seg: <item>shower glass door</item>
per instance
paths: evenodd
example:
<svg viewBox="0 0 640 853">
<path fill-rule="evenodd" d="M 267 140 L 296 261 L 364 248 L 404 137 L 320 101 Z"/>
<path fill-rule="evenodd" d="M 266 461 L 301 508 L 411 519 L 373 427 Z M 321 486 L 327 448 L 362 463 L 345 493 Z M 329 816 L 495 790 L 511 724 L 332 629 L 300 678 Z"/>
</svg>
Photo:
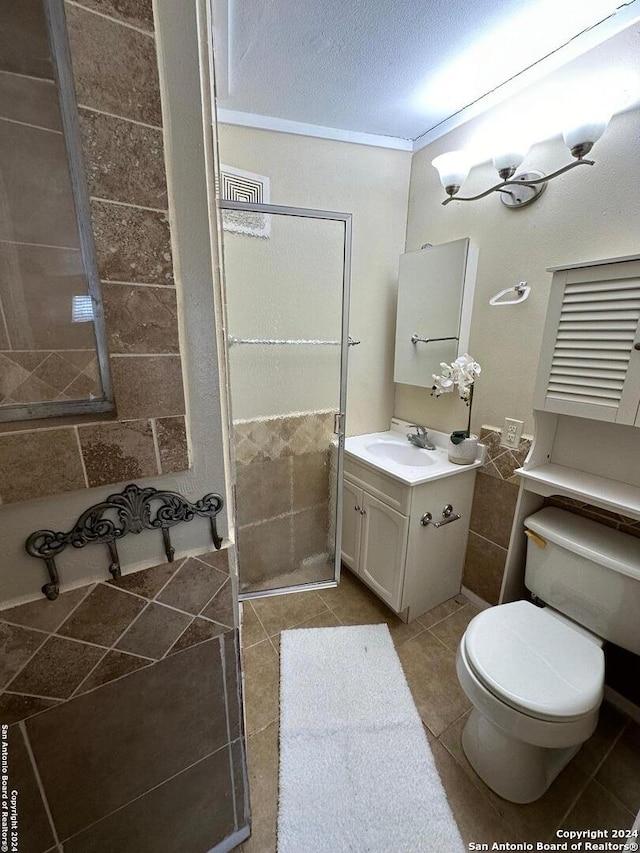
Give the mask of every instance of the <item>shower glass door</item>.
<svg viewBox="0 0 640 853">
<path fill-rule="evenodd" d="M 236 474 L 235 494 L 238 565 L 241 595 L 249 597 L 333 585 L 339 578 L 342 459 L 348 342 L 348 309 L 351 241 L 351 214 L 219 200 L 223 223 L 226 321 L 233 449 Z"/>
</svg>

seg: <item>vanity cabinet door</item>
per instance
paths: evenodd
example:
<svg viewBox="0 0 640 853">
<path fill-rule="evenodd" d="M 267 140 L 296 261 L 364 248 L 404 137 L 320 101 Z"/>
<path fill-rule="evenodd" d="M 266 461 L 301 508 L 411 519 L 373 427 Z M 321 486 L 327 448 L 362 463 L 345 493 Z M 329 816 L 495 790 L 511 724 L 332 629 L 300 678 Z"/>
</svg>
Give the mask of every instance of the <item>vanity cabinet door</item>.
<svg viewBox="0 0 640 853">
<path fill-rule="evenodd" d="M 344 478 L 343 483 L 343 508 L 341 550 L 341 559 L 354 572 L 359 573 L 360 546 L 362 518 L 363 491 Z"/>
<path fill-rule="evenodd" d="M 399 609 L 403 582 L 408 533 L 409 520 L 374 497 L 365 492 L 363 493 L 360 565 L 359 573 L 363 579 L 376 593 L 379 597 L 395 610 Z"/>
</svg>

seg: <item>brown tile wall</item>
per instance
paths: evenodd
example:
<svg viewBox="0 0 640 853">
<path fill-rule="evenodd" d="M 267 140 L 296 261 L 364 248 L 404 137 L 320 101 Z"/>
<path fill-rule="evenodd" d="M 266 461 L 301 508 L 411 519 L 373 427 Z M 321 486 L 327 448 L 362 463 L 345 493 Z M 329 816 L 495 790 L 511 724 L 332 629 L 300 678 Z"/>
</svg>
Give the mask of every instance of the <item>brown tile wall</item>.
<svg viewBox="0 0 640 853">
<path fill-rule="evenodd" d="M 4 424 L 0 433 L 0 501 L 6 503 L 185 470 L 190 466 L 164 160 L 162 118 L 151 0 L 88 0 L 65 5 L 99 273 L 102 286 L 117 418 L 52 426 L 51 422 Z M 46 350 L 36 365 L 24 350 L 7 365 L 3 360 L 1 396 L 17 402 L 42 398 L 44 385 L 61 382 L 52 369 L 54 359 L 70 360 L 58 347 L 44 340 L 37 347 Z M 49 64 L 25 71 L 24 56 L 1 44 L 3 61 L 9 71 L 45 78 L 50 75 Z M 57 394 L 88 394 L 96 371 L 84 364 Z M 10 109 L 24 109 L 24 98 L 10 87 L 6 74 L 0 74 L 0 90 Z M 29 17 L 31 0 L 20 5 L 20 15 Z M 43 55 L 34 42 L 32 57 Z"/>
<path fill-rule="evenodd" d="M 501 432 L 484 426 L 480 434 L 480 440 L 486 447 L 486 464 L 477 473 L 463 577 L 463 585 L 490 604 L 498 604 L 518 492 L 518 479 L 514 474 L 515 469 L 522 465 L 531 445 L 531 440 L 522 439 L 517 452 L 500 446 Z"/>
<path fill-rule="evenodd" d="M 61 850 L 71 853 L 154 853 L 159 850 L 192 853 L 210 849 L 247 824 L 248 804 L 243 782 L 245 745 L 241 708 L 238 637 L 226 551 L 179 560 L 62 594 L 54 603 L 43 599 L 0 611 L 0 723 L 8 726 L 10 785 L 18 790 L 21 848 L 26 853 L 46 853 L 58 839 Z"/>
<path fill-rule="evenodd" d="M 513 471 L 522 465 L 531 446 L 531 440 L 522 439 L 517 452 L 500 446 L 501 432 L 484 426 L 481 431 L 481 440 L 488 450 L 485 464 L 477 473 L 471 517 L 469 539 L 464 570 L 463 585 L 491 604 L 497 604 L 500 592 L 518 492 L 518 478 Z M 554 505 L 636 536 L 640 536 L 640 523 L 636 520 L 565 497 L 554 496 L 545 500 L 545 505 Z"/>
<path fill-rule="evenodd" d="M 333 434 L 333 414 L 324 412 L 308 413 L 235 422 L 234 437 L 236 461 L 236 507 L 238 526 L 238 547 L 242 585 L 249 587 L 277 576 L 289 574 L 315 560 L 323 560 L 328 551 L 330 503 L 330 445 Z"/>
</svg>

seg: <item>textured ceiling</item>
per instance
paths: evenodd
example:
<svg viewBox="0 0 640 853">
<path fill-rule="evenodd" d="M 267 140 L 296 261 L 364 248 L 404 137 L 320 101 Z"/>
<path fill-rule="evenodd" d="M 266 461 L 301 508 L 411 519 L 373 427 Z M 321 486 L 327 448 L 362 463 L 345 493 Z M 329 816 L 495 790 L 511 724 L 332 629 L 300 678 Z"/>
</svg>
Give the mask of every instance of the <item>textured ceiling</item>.
<svg viewBox="0 0 640 853">
<path fill-rule="evenodd" d="M 555 51 L 581 31 L 603 18 L 617 4 L 610 0 L 454 0 L 218 0 L 214 14 L 217 45 L 224 41 L 224 50 L 217 51 L 218 73 L 222 71 L 218 105 L 223 109 L 346 130 L 414 139 L 545 56 Z"/>
</svg>

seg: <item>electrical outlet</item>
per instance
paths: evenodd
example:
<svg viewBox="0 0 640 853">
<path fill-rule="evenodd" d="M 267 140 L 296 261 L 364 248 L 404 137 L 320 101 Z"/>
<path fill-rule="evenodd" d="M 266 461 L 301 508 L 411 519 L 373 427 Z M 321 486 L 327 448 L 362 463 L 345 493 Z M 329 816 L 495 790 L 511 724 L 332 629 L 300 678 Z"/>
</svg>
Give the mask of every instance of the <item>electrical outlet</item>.
<svg viewBox="0 0 640 853">
<path fill-rule="evenodd" d="M 519 447 L 523 426 L 523 422 L 519 420 L 505 418 L 500 446 L 515 449 Z"/>
</svg>

